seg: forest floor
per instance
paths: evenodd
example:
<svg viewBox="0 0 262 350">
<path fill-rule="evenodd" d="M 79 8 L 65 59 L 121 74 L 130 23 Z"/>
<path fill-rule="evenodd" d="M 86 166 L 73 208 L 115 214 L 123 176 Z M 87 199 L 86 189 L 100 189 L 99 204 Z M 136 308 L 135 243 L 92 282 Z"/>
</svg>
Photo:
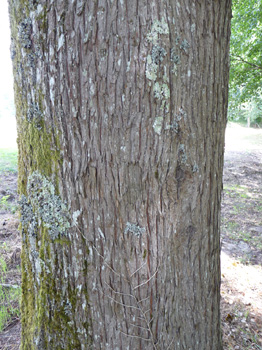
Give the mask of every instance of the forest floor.
<svg viewBox="0 0 262 350">
<path fill-rule="evenodd" d="M 234 124 L 229 124 L 227 128 L 224 174 L 224 188 L 222 202 L 221 240 L 222 246 L 221 259 L 222 279 L 221 290 L 221 314 L 223 334 L 224 350 L 262 350 L 262 129 L 247 129 Z M 16 212 L 18 196 L 16 191 L 17 181 L 17 174 L 11 163 L 6 166 L 6 161 L 1 161 L 1 151 L 0 154 L 0 330 L 0 350 L 19 350 L 21 327 L 19 317 L 19 300 L 18 296 L 21 289 L 15 287 L 20 286 L 21 272 L 20 264 L 21 242 L 18 230 L 19 220 Z M 6 313 L 7 316 L 1 328 L 1 315 Z M 4 295 L 8 300 L 4 299 Z"/>
</svg>

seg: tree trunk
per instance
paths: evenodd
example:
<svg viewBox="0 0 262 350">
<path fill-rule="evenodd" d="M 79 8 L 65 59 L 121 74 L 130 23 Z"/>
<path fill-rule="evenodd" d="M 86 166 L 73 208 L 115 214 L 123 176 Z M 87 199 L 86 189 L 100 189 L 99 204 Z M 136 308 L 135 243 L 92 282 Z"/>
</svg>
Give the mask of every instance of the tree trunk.
<svg viewBox="0 0 262 350">
<path fill-rule="evenodd" d="M 224 140 L 227 106 L 231 2 L 226 0 L 214 1 L 107 0 L 83 1 L 9 0 L 12 35 L 11 54 L 13 58 L 19 153 L 19 182 L 23 247 L 22 256 L 22 349 L 71 349 L 216 350 L 222 349 L 219 304 L 220 299 L 219 226 Z"/>
</svg>

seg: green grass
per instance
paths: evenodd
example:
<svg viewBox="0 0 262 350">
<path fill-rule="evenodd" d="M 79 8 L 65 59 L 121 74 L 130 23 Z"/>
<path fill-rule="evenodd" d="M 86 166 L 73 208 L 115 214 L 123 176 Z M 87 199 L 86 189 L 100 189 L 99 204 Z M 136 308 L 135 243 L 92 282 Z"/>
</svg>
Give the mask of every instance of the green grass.
<svg viewBox="0 0 262 350">
<path fill-rule="evenodd" d="M 4 148 L 0 149 L 0 174 L 8 172 L 15 173 L 17 173 L 17 150 L 15 149 L 2 149 Z"/>
<path fill-rule="evenodd" d="M 0 257 L 0 333 L 4 328 L 14 318 L 20 318 L 20 308 L 21 288 L 12 288 L 4 286 L 5 277 L 7 273 L 7 267 L 6 263 L 4 259 Z"/>
<path fill-rule="evenodd" d="M 234 197 L 247 198 L 245 199 L 251 198 L 252 195 L 251 194 L 249 191 L 249 189 L 247 186 L 235 185 L 224 185 L 224 190 L 230 197 Z"/>
<path fill-rule="evenodd" d="M 8 200 L 10 196 L 11 195 L 7 195 L 0 198 L 0 210 L 14 214 L 15 214 L 18 208 L 17 202 L 9 202 Z"/>
</svg>

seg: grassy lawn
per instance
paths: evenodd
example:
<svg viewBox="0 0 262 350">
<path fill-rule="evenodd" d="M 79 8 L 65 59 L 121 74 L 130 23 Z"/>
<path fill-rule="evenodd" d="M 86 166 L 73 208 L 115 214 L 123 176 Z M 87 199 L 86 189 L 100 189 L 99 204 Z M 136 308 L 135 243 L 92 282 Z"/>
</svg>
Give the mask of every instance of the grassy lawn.
<svg viewBox="0 0 262 350">
<path fill-rule="evenodd" d="M 0 148 L 0 174 L 7 173 L 5 172 L 17 173 L 17 156 L 18 152 L 17 149 L 11 148 Z"/>
</svg>

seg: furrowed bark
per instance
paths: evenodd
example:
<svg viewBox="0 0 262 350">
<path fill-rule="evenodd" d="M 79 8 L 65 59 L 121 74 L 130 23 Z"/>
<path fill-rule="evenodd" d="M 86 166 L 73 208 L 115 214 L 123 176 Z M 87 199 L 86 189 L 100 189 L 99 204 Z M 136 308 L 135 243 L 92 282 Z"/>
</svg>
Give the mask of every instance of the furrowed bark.
<svg viewBox="0 0 262 350">
<path fill-rule="evenodd" d="M 105 1 L 58 1 L 9 0 L 13 44 L 11 50 L 13 60 L 18 131 L 19 161 L 19 186 L 21 197 L 21 222 L 23 241 L 22 349 L 128 349 L 183 350 L 222 349 L 219 306 L 220 292 L 219 227 L 224 141 L 227 105 L 231 1 L 211 1 L 171 0 Z"/>
</svg>

